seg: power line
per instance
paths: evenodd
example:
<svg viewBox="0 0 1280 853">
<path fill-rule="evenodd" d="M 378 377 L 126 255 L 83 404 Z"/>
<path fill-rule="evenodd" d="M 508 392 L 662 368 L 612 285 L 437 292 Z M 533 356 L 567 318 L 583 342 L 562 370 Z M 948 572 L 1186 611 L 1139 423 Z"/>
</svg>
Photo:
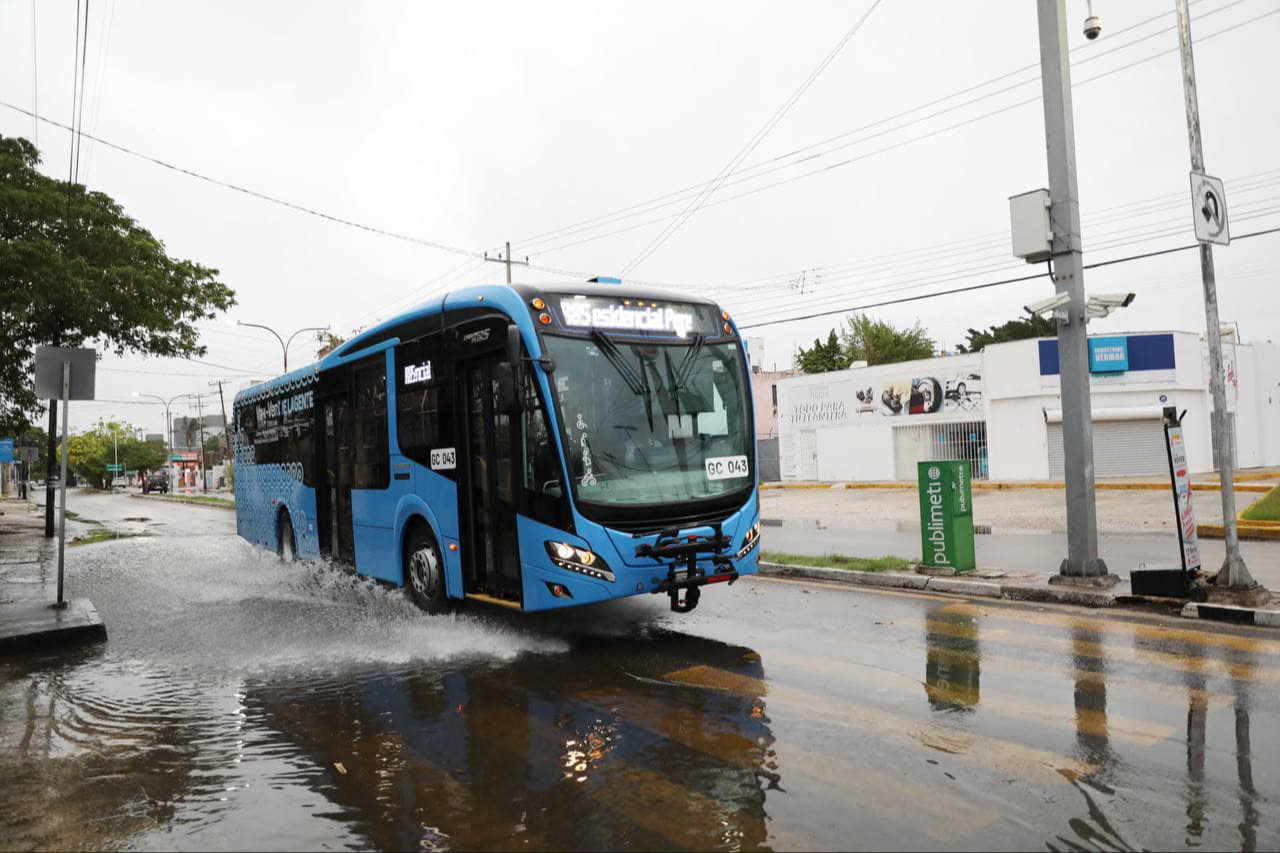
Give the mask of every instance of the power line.
<svg viewBox="0 0 1280 853">
<path fill-rule="evenodd" d="M 1004 285 L 1040 279 L 1044 277 L 1044 272 L 1036 274 L 967 286 L 963 287 L 855 306 L 846 307 L 797 316 L 740 325 L 740 329 L 755 328 L 805 320 L 820 317 L 861 311 L 873 308 L 918 301 L 944 296 L 996 287 Z M 1151 258 L 1197 248 L 1201 244 L 1197 243 L 1083 265 L 1085 270 Z M 1280 233 L 1280 227 L 1234 236 L 1232 241 L 1237 241 L 1271 234 Z"/>
<path fill-rule="evenodd" d="M 474 258 L 483 258 L 482 253 L 381 228 L 334 215 L 266 193 L 208 176 L 184 167 L 176 165 L 91 134 L 80 132 L 82 136 L 104 146 L 198 180 L 331 222 L 386 237 Z M 31 117 L 39 121 L 76 134 L 78 130 L 63 123 L 46 117 L 8 102 L 0 100 L 0 106 Z"/>
<path fill-rule="evenodd" d="M 713 182 L 704 182 L 571 225 L 538 234 L 517 244 L 521 249 L 580 233 L 593 230 L 678 203 L 697 194 Z M 756 171 L 777 162 L 920 111 L 1039 67 L 1038 61 L 925 103 L 818 142 L 810 144 L 731 173 L 729 177 Z M 910 121 L 873 135 L 803 159 L 798 162 L 806 160 L 901 129 L 1035 82 L 1037 77 Z M 1072 64 L 1076 66 L 1093 61 L 1170 31 L 1177 27 L 1169 27 L 1127 43 L 1094 54 Z M 1173 13 L 1166 12 L 1117 31 L 1111 38 L 1141 27 Z M 1196 16 L 1198 20 L 1239 5 L 1247 0 L 1234 0 L 1225 5 Z M 744 177 L 729 184 L 734 185 L 786 168 L 794 163 L 775 167 L 759 174 Z M 553 251 L 587 241 L 579 241 L 546 251 Z M 638 228 L 664 220 L 659 219 L 647 221 Z M 600 236 L 610 236 L 632 228 L 628 228 Z M 1084 44 L 1072 52 L 1090 47 Z M 1246 25 L 1256 18 L 1241 23 Z"/>
<path fill-rule="evenodd" d="M 785 116 L 861 28 L 880 4 L 881 0 L 874 0 L 862 17 L 849 29 L 828 54 L 793 93 L 784 102 L 738 153 L 725 165 L 713 180 L 689 205 L 686 209 L 620 271 L 625 276 L 650 256 L 674 234 L 705 202 L 716 191 L 727 176 L 751 154 Z"/>
</svg>

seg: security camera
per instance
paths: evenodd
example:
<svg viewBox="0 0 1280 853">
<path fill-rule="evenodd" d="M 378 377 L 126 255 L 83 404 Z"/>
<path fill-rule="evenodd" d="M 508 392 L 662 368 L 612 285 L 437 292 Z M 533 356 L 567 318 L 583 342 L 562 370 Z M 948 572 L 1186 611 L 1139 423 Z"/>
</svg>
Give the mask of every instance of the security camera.
<svg viewBox="0 0 1280 853">
<path fill-rule="evenodd" d="M 1023 307 L 1029 314 L 1045 316 L 1064 309 L 1070 304 L 1071 299 L 1069 294 L 1064 292 L 1047 299 L 1036 302 Z"/>
<path fill-rule="evenodd" d="M 1090 296 L 1086 301 L 1086 319 L 1100 319 L 1108 316 L 1114 311 L 1120 308 L 1126 307 L 1131 304 L 1135 297 L 1134 293 L 1112 293 Z"/>
<path fill-rule="evenodd" d="M 1083 31 L 1087 39 L 1091 41 L 1099 37 L 1102 29 L 1100 19 L 1093 11 L 1092 0 L 1088 1 L 1088 15 L 1085 21 Z"/>
</svg>

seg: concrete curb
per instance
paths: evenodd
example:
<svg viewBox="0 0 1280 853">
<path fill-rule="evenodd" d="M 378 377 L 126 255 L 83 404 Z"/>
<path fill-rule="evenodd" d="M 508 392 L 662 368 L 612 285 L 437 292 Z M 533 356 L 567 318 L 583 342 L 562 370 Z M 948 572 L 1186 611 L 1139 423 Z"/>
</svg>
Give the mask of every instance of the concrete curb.
<svg viewBox="0 0 1280 853">
<path fill-rule="evenodd" d="M 76 643 L 98 642 L 106 639 L 106 630 L 101 618 L 89 599 L 71 599 L 64 610 L 53 609 L 50 602 L 43 600 L 18 601 L 0 606 L 0 651 L 9 652 L 38 650 Z"/>
<path fill-rule="evenodd" d="M 1256 523 L 1237 521 L 1238 536 L 1241 540 L 1264 541 L 1280 541 L 1280 525 L 1264 523 Z M 1197 528 L 1197 535 L 1202 538 L 1215 539 L 1221 539 L 1225 536 L 1223 524 L 1199 524 Z"/>
<path fill-rule="evenodd" d="M 1237 624 L 1249 624 L 1266 627 L 1280 628 L 1280 610 L 1267 610 L 1229 605 L 1191 602 L 1182 609 L 1183 617 L 1213 620 Z"/>
<path fill-rule="evenodd" d="M 967 597 L 999 598 L 1008 600 L 1059 603 L 1098 608 L 1115 606 L 1118 600 L 1112 592 L 1015 582 L 1001 583 L 952 577 L 933 577 L 897 572 L 873 573 L 839 569 L 782 564 L 760 561 L 758 571 L 760 575 L 803 578 L 828 581 L 855 586 L 908 589 Z"/>
<path fill-rule="evenodd" d="M 903 481 L 885 481 L 881 482 L 823 483 L 770 483 L 761 485 L 760 490 L 831 489 L 860 490 L 897 490 L 917 488 L 918 483 Z M 1062 482 L 1031 481 L 1027 482 L 971 481 L 971 489 L 976 491 L 1033 490 L 1064 490 L 1066 485 Z M 1169 483 L 1151 482 L 1115 483 L 1095 483 L 1096 490 L 1139 491 L 1169 491 L 1171 487 Z M 1272 489 L 1271 485 L 1242 483 L 1235 486 L 1237 492 L 1266 493 Z M 1192 482 L 1193 491 L 1221 491 L 1220 483 Z"/>
<path fill-rule="evenodd" d="M 235 511 L 236 507 L 234 502 L 228 505 L 195 500 L 184 499 L 184 496 L 165 497 L 159 496 L 134 494 L 129 497 L 137 499 L 160 501 L 218 509 Z"/>
</svg>

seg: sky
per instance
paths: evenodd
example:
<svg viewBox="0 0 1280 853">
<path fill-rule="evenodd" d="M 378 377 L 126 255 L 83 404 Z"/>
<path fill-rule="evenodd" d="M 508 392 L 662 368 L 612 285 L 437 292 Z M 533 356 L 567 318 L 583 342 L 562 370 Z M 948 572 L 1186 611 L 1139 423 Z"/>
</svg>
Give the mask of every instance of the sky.
<svg viewBox="0 0 1280 853">
<path fill-rule="evenodd" d="M 1035 4 L 1024 0 L 856 0 L 788 5 L 762 2 L 536 3 L 127 2 L 90 0 L 83 129 L 97 137 L 187 170 L 406 239 L 304 213 L 84 140 L 80 181 L 115 198 L 177 256 L 216 268 L 239 300 L 227 317 L 200 326 L 209 352 L 198 361 L 106 355 L 99 365 L 96 401 L 72 405 L 73 429 L 107 416 L 162 433 L 163 405 L 133 396 L 211 392 L 210 381 L 228 380 L 227 392 L 282 371 L 280 345 L 269 332 L 234 326 L 235 320 L 269 325 L 287 336 L 300 327 L 329 325 L 342 334 L 394 315 L 442 289 L 503 280 L 503 267 L 471 256 L 513 243 L 518 281 L 561 281 L 616 274 L 718 299 L 750 337 L 763 338 L 765 368 L 788 368 L 794 352 L 844 320 L 844 312 L 790 323 L 787 319 L 1035 273 L 1010 253 L 1008 196 L 1047 185 Z M 1190 167 L 1172 0 L 1095 0 L 1103 36 L 1085 41 L 1085 0 L 1067 0 L 1080 199 L 1086 264 L 1193 243 L 1188 177 Z M 1206 170 L 1225 179 L 1232 236 L 1280 226 L 1279 0 L 1194 0 L 1191 5 Z M 76 20 L 74 0 L 0 0 L 0 102 L 70 124 Z M 1134 291 L 1134 305 L 1090 326 L 1090 333 L 1205 328 L 1198 259 L 1193 250 L 1086 272 L 1087 292 Z M 1215 252 L 1221 313 L 1248 340 L 1278 338 L 1280 234 L 1240 240 Z M 920 322 L 945 350 L 965 342 L 965 329 L 1002 323 L 1053 291 L 1046 278 L 867 310 L 898 325 Z M 69 133 L 0 105 L 0 134 L 35 139 L 48 174 L 66 178 Z M 688 190 L 711 183 L 755 139 L 758 144 L 677 230 L 632 268 L 632 263 L 692 201 Z M 289 350 L 293 368 L 313 359 L 317 341 L 303 332 Z M 863 15 L 866 20 L 803 92 L 800 88 Z M 798 93 L 791 107 L 757 140 L 776 112 Z M 174 416 L 195 406 L 179 399 Z"/>
</svg>

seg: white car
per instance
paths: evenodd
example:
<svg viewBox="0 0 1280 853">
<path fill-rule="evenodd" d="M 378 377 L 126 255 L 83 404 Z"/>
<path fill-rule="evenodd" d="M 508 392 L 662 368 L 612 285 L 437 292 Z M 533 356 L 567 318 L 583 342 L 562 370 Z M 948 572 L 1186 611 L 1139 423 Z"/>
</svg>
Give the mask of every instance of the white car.
<svg viewBox="0 0 1280 853">
<path fill-rule="evenodd" d="M 113 479 L 111 485 L 113 489 L 123 489 L 127 488 L 128 482 L 127 478 L 123 476 L 118 476 Z"/>
</svg>

